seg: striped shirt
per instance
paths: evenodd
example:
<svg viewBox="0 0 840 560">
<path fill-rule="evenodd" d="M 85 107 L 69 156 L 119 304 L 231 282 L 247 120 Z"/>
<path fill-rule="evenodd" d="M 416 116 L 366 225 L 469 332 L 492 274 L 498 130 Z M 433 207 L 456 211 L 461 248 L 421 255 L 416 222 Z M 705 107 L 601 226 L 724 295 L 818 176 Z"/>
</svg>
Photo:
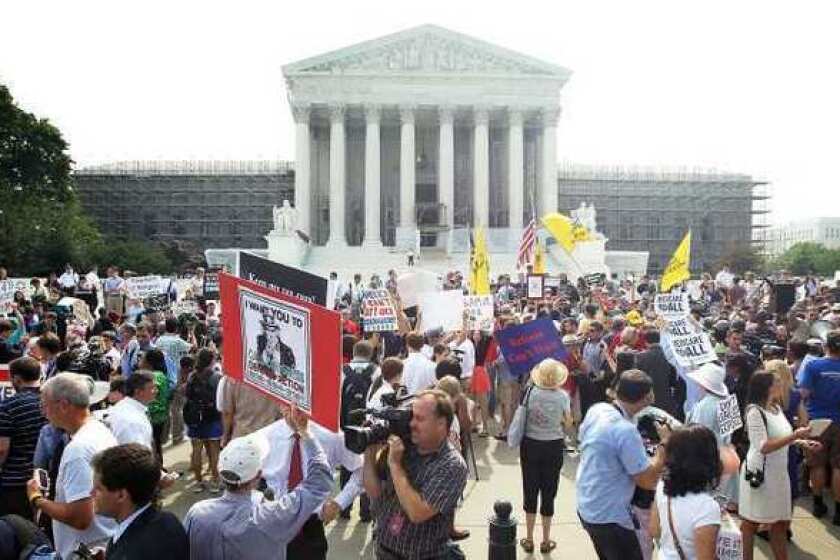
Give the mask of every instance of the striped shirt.
<svg viewBox="0 0 840 560">
<path fill-rule="evenodd" d="M 24 387 L 12 397 L 0 404 L 0 437 L 9 438 L 10 443 L 8 455 L 0 473 L 0 487 L 24 487 L 32 477 L 33 469 L 33 458 L 40 430 L 46 421 L 41 410 L 40 397 L 40 390 L 36 387 Z"/>
<path fill-rule="evenodd" d="M 437 452 L 421 456 L 413 445 L 406 450 L 405 462 L 408 480 L 424 501 L 439 512 L 425 523 L 412 524 L 401 507 L 390 477 L 382 483 L 382 492 L 379 499 L 374 500 L 377 526 L 377 558 L 430 559 L 440 558 L 449 539 L 455 508 L 466 484 L 468 469 L 462 457 L 446 440 Z"/>
</svg>

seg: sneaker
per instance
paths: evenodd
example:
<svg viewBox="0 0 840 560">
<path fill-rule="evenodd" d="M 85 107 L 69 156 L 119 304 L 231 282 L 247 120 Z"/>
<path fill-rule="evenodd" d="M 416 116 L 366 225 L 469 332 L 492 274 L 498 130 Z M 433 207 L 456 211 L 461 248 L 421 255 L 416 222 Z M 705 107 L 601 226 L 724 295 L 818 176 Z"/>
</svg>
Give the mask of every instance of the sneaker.
<svg viewBox="0 0 840 560">
<path fill-rule="evenodd" d="M 196 483 L 192 489 L 192 493 L 198 494 L 202 493 L 207 490 L 207 486 L 205 482 L 201 481 L 200 481 Z"/>
<path fill-rule="evenodd" d="M 215 482 L 211 482 L 209 486 L 209 489 L 211 493 L 215 494 L 219 494 L 222 492 L 222 488 L 219 482 L 217 481 Z"/>
<path fill-rule="evenodd" d="M 814 502 L 812 508 L 812 512 L 815 518 L 819 519 L 823 517 L 827 514 L 828 510 L 827 506 L 821 502 Z M 835 514 L 835 520 L 837 517 Z"/>
</svg>

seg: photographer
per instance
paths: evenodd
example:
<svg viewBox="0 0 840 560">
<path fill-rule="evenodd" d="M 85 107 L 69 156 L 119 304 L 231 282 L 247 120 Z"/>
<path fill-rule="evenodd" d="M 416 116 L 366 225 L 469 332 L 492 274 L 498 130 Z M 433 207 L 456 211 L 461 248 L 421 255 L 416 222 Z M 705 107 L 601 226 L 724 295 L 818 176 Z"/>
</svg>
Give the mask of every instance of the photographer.
<svg viewBox="0 0 840 560">
<path fill-rule="evenodd" d="M 598 403 L 589 410 L 580 428 L 581 458 L 576 483 L 578 514 L 601 560 L 641 560 L 642 552 L 634 529 L 640 526 L 631 511 L 631 502 L 636 486 L 653 491 L 664 466 L 664 459 L 661 446 L 657 448 L 652 461 L 648 458 L 641 435 L 630 420 L 653 401 L 652 380 L 641 370 L 628 370 L 621 374 L 616 389 L 617 398 L 614 403 Z M 669 430 L 657 425 L 661 441 L 666 442 Z"/>
<path fill-rule="evenodd" d="M 454 417 L 454 409 L 448 396 L 440 390 L 428 390 L 420 392 L 412 405 L 411 436 L 410 444 L 393 435 L 388 439 L 387 466 L 379 470 L 377 456 L 383 445 L 371 445 L 365 451 L 364 474 L 364 487 L 373 502 L 378 528 L 376 557 L 381 560 L 416 559 L 447 559 L 447 543 L 456 505 L 466 483 L 467 467 L 460 455 L 448 441 L 449 430 Z"/>
</svg>

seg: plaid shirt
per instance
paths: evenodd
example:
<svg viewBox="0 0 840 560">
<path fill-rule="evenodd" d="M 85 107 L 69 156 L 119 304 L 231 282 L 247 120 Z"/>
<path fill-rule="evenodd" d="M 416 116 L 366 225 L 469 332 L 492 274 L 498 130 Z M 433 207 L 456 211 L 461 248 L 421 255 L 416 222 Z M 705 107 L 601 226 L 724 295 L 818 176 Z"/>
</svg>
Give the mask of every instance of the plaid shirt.
<svg viewBox="0 0 840 560">
<path fill-rule="evenodd" d="M 421 495 L 422 499 L 440 513 L 420 525 L 411 523 L 399 503 L 389 472 L 382 485 L 381 497 L 373 503 L 378 528 L 377 537 L 378 558 L 422 560 L 440 558 L 449 539 L 449 533 L 456 505 L 466 485 L 468 469 L 461 455 L 446 441 L 437 452 L 421 456 L 415 447 L 411 446 L 406 451 L 404 462 L 407 469 L 407 476 L 413 488 Z"/>
</svg>

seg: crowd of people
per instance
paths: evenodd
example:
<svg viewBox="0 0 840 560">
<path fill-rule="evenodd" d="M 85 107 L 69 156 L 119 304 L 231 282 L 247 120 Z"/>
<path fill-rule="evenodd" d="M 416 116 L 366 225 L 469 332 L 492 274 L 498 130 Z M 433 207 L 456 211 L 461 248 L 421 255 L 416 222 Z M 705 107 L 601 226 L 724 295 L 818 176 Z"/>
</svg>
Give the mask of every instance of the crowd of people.
<svg viewBox="0 0 840 560">
<path fill-rule="evenodd" d="M 491 437 L 507 443 L 518 429 L 525 534 L 516 544 L 527 553 L 550 553 L 558 546 L 550 535 L 561 471 L 567 455 L 579 460 L 576 480 L 577 514 L 601 559 L 713 559 L 727 522 L 739 524 L 745 559 L 751 560 L 755 535 L 769 539 L 775 558 L 786 559 L 793 499 L 808 492 L 814 517 L 832 512 L 825 499 L 833 497 L 833 523 L 840 526 L 840 286 L 781 275 L 779 281 L 796 283 L 796 302 L 785 310 L 775 298 L 772 279 L 739 278 L 726 269 L 681 287 L 691 294 L 691 320 L 710 334 L 718 359 L 689 369 L 677 363 L 664 320 L 653 312 L 658 283 L 652 278 L 569 282 L 562 274 L 542 298 L 527 299 L 524 283 L 503 275 L 494 285 L 494 324 L 492 330 L 417 330 L 418 308 L 403 306 L 395 271 L 340 283 L 330 304 L 342 314 L 341 431 L 336 433 L 316 424 L 294 406 L 281 405 L 250 385 L 225 376 L 220 359 L 224 350 L 221 313 L 232 312 L 203 297 L 201 271 L 183 294 L 173 281 L 172 302 L 188 297 L 196 302 L 196 312 L 178 314 L 128 299 L 121 273 L 112 266 L 101 280 L 94 269 L 82 279 L 68 265 L 63 274 L 15 293 L 0 323 L 0 367 L 7 367 L 12 389 L 0 403 L 0 557 L 16 558 L 24 544 L 68 558 L 182 559 L 327 558 L 326 525 L 350 517 L 357 500 L 359 521 L 372 525 L 377 559 L 444 559 L 464 557 L 457 543 L 471 535 L 457 525 L 456 514 L 471 471 L 477 476 L 475 447 Z M 501 330 L 541 319 L 552 320 L 565 352 L 537 363 L 529 375 L 515 376 L 496 336 Z M 366 289 L 388 289 L 398 315 L 396 331 L 365 332 L 362 317 Z M 197 500 L 182 520 L 160 507 L 160 498 L 182 476 Z M 164 459 L 164 446 L 188 439 L 191 447 L 190 474 L 174 472 Z M 743 425 L 732 433 L 721 428 L 719 409 L 734 394 Z M 84 299 L 91 312 L 87 320 L 56 304 L 62 295 Z M 454 272 L 441 277 L 442 289 L 469 290 L 461 274 Z M 370 427 L 370 418 L 388 413 L 392 422 L 384 435 Z"/>
</svg>

